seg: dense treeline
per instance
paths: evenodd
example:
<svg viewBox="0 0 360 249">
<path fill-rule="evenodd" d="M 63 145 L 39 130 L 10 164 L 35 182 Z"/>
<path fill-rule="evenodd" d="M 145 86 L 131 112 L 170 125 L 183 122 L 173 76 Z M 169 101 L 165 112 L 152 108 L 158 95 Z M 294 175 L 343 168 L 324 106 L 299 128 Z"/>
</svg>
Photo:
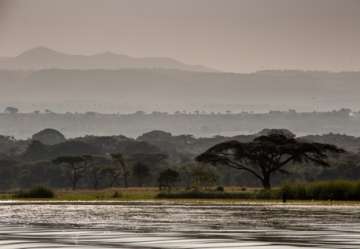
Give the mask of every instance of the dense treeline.
<svg viewBox="0 0 360 249">
<path fill-rule="evenodd" d="M 257 180 L 248 172 L 227 167 L 221 167 L 202 164 L 195 162 L 195 157 L 217 144 L 233 140 L 243 143 L 250 143 L 259 136 L 267 134 L 273 130 L 264 130 L 256 134 L 231 137 L 196 138 L 190 135 L 175 135 L 162 131 L 154 131 L 146 133 L 134 139 L 123 136 L 87 136 L 69 139 L 59 132 L 52 129 L 47 129 L 33 135 L 32 139 L 24 140 L 17 140 L 11 137 L 0 136 L 0 190 L 4 190 L 23 188 L 30 188 L 36 186 L 48 186 L 54 188 L 92 188 L 96 189 L 120 186 L 159 186 L 168 189 L 179 186 L 189 189 L 214 189 L 218 186 L 261 186 Z M 271 184 L 275 186 L 287 181 L 306 181 L 340 179 L 360 179 L 360 170 L 358 148 L 358 138 L 343 135 L 327 134 L 329 135 L 300 137 L 298 141 L 333 144 L 347 151 L 329 158 L 330 167 L 317 167 L 311 162 L 306 163 L 306 168 L 303 164 L 295 162 L 287 167 L 288 174 L 274 173 L 271 178 Z M 281 131 L 286 134 L 291 132 L 285 130 Z"/>
<path fill-rule="evenodd" d="M 327 112 L 296 112 L 295 110 L 283 111 L 271 111 L 267 113 L 251 113 L 247 112 L 235 113 L 228 112 L 218 113 L 214 113 L 204 112 L 200 110 L 189 112 L 178 111 L 174 113 L 157 112 L 147 113 L 140 111 L 128 114 L 105 114 L 92 112 L 82 113 L 55 113 L 51 110 L 39 111 L 32 113 L 21 113 L 14 107 L 7 107 L 5 113 L 0 113 L 0 134 L 14 136 L 18 138 L 27 138 L 38 131 L 50 127 L 59 130 L 68 137 L 77 137 L 89 134 L 100 136 L 107 136 L 115 134 L 127 134 L 128 136 L 135 137 L 152 130 L 162 130 L 169 131 L 175 134 L 192 134 L 196 136 L 210 137 L 216 135 L 222 135 L 231 136 L 239 134 L 252 134 L 266 128 L 285 128 L 291 130 L 299 135 L 312 134 L 336 133 L 340 132 L 351 135 L 360 136 L 360 116 L 359 112 L 344 109 Z"/>
</svg>

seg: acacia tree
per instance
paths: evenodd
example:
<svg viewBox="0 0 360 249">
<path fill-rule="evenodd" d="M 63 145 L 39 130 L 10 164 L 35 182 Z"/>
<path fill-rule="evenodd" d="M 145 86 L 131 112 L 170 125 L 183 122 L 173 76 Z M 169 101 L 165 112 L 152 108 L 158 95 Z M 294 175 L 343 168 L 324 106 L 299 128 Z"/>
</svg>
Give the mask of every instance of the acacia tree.
<svg viewBox="0 0 360 249">
<path fill-rule="evenodd" d="M 120 153 L 116 153 L 118 154 L 111 154 L 111 157 L 113 161 L 114 165 L 114 167 L 111 167 L 109 170 L 112 176 L 111 186 L 113 186 L 120 176 L 124 177 L 123 178 L 123 183 L 125 188 L 129 187 L 128 186 L 128 178 L 130 173 L 128 167 L 127 163 L 126 163 L 124 158 L 122 154 Z"/>
<path fill-rule="evenodd" d="M 133 176 L 137 178 L 137 180 L 138 186 L 142 187 L 144 183 L 144 180 L 150 176 L 150 171 L 149 167 L 145 164 L 140 162 L 137 162 L 133 167 L 132 172 Z"/>
<path fill-rule="evenodd" d="M 137 179 L 137 183 L 140 187 L 144 185 L 144 180 L 145 180 L 151 176 L 152 172 L 158 168 L 160 164 L 164 162 L 164 160 L 168 158 L 169 157 L 165 154 L 159 153 L 152 153 L 148 154 L 142 153 L 138 153 L 131 155 L 131 156 L 128 161 L 133 165 L 132 170 L 132 175 Z"/>
<path fill-rule="evenodd" d="M 13 114 L 18 113 L 19 109 L 15 107 L 9 106 L 5 108 L 5 113 Z"/>
<path fill-rule="evenodd" d="M 83 158 L 84 158 L 87 165 L 88 177 L 92 186 L 94 189 L 98 189 L 100 185 L 101 181 L 101 179 L 105 176 L 107 168 L 105 167 L 108 165 L 109 161 L 105 158 L 100 156 L 84 155 Z"/>
<path fill-rule="evenodd" d="M 215 185 L 217 183 L 218 177 L 215 172 L 208 167 L 204 167 L 204 165 L 195 165 L 197 166 L 191 168 L 191 178 L 192 188 L 197 189 L 205 188 L 206 189 L 210 187 Z"/>
<path fill-rule="evenodd" d="M 168 169 L 161 171 L 158 179 L 159 187 L 160 191 L 161 190 L 165 188 L 169 191 L 171 191 L 171 189 L 179 179 L 179 173 L 176 171 L 172 169 L 168 168 Z"/>
<path fill-rule="evenodd" d="M 262 136 L 255 138 L 252 142 L 244 143 L 237 141 L 228 141 L 214 146 L 196 158 L 197 161 L 217 165 L 225 165 L 237 169 L 247 171 L 260 180 L 265 189 L 271 189 L 271 177 L 275 172 L 286 173 L 290 173 L 284 168 L 292 163 L 307 163 L 311 162 L 316 165 L 329 166 L 327 160 L 330 153 L 340 153 L 345 151 L 333 145 L 327 144 L 305 142 L 280 134 L 269 134 L 271 135 Z"/>
<path fill-rule="evenodd" d="M 68 167 L 70 171 L 70 175 L 72 187 L 72 190 L 76 190 L 79 180 L 83 177 L 86 170 L 86 164 L 87 158 L 83 156 L 60 156 L 62 157 L 58 157 L 52 161 L 54 164 L 59 165 L 63 164 L 64 165 Z"/>
</svg>

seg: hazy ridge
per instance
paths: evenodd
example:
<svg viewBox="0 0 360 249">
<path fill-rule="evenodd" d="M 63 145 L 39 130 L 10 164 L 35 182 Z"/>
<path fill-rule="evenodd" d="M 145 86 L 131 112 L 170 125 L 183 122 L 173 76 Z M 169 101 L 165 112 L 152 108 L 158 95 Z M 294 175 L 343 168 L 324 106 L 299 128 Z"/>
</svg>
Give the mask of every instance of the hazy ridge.
<svg viewBox="0 0 360 249">
<path fill-rule="evenodd" d="M 252 134 L 266 128 L 285 128 L 290 130 L 299 136 L 310 134 L 341 133 L 356 136 L 360 136 L 360 113 L 344 109 L 343 110 L 328 112 L 316 112 L 300 113 L 292 111 L 286 112 L 272 112 L 260 114 L 245 113 L 235 114 L 205 114 L 197 113 L 185 114 L 183 113 L 171 114 L 156 112 L 149 114 L 145 114 L 141 112 L 130 114 L 103 114 L 90 112 L 81 114 L 79 113 L 70 113 L 62 114 L 47 112 L 49 113 L 30 113 L 0 114 L 0 135 L 14 136 L 18 138 L 27 138 L 40 130 L 47 128 L 54 128 L 62 132 L 68 137 L 74 137 L 88 135 L 95 135 L 108 136 L 121 134 L 127 136 L 136 137 L 152 130 L 161 130 L 168 131 L 174 134 L 191 134 L 197 136 L 202 136 L 211 137 L 217 135 L 232 136 L 244 134 Z"/>
<path fill-rule="evenodd" d="M 56 51 L 45 47 L 37 47 L 26 51 L 15 57 L 6 57 L 0 58 L 0 69 L 19 70 L 37 70 L 54 68 L 63 69 L 110 69 L 133 68 L 163 68 L 196 71 L 207 71 L 212 72 L 216 70 L 199 65 L 189 65 L 171 58 L 161 57 L 151 57 L 137 58 L 126 55 L 109 52 L 105 52 L 92 55 L 73 55 Z"/>
<path fill-rule="evenodd" d="M 129 69 L 111 70 L 101 69 L 85 70 L 46 69 L 35 71 L 0 70 L 0 84 L 2 88 L 0 95 L 1 101 L 0 106 L 13 105 L 22 105 L 27 107 L 26 111 L 49 108 L 59 112 L 74 111 L 123 112 L 132 112 L 138 110 L 152 111 L 156 110 L 173 112 L 177 110 L 193 111 L 198 109 L 209 111 L 260 111 L 297 109 L 298 111 L 329 110 L 344 108 L 359 109 L 360 103 L 358 96 L 360 89 L 360 72 L 342 72 L 338 73 L 302 71 L 265 71 L 247 74 L 196 72 L 167 69 Z"/>
</svg>

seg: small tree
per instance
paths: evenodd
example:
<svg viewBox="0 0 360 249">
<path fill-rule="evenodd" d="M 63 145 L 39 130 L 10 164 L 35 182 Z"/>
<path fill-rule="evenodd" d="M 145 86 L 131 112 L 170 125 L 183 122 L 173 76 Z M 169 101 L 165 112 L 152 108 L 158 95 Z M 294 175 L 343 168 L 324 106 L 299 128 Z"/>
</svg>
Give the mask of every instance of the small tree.
<svg viewBox="0 0 360 249">
<path fill-rule="evenodd" d="M 126 163 L 124 158 L 122 154 L 120 153 L 116 153 L 118 154 L 111 154 L 114 166 L 109 169 L 112 176 L 111 186 L 113 186 L 120 176 L 124 177 L 123 178 L 123 184 L 126 189 L 128 186 L 128 178 L 130 173 L 128 167 L 127 163 Z"/>
<path fill-rule="evenodd" d="M 13 114 L 18 113 L 19 109 L 15 107 L 9 106 L 5 108 L 5 113 Z"/>
<path fill-rule="evenodd" d="M 310 162 L 316 165 L 329 166 L 329 164 L 326 160 L 330 153 L 340 153 L 345 151 L 333 145 L 317 143 L 310 143 L 297 140 L 297 139 L 280 134 L 269 134 L 271 135 L 257 137 L 254 141 L 246 143 L 242 143 L 238 141 L 228 141 L 214 146 L 196 158 L 197 161 L 217 165 L 225 165 L 237 169 L 247 171 L 260 180 L 265 189 L 271 189 L 271 177 L 275 172 L 288 173 L 285 167 L 294 162 L 302 163 L 306 163 Z"/>
<path fill-rule="evenodd" d="M 83 157 L 87 163 L 87 168 L 89 181 L 90 181 L 92 186 L 94 189 L 98 189 L 100 184 L 101 178 L 105 177 L 106 169 L 105 164 L 106 166 L 108 162 L 105 158 L 101 157 L 97 157 L 89 155 L 87 155 L 83 156 Z"/>
<path fill-rule="evenodd" d="M 197 189 L 207 188 L 213 186 L 217 183 L 218 177 L 213 170 L 212 170 L 208 167 L 203 166 L 205 165 L 195 165 L 191 170 L 191 178 L 192 188 Z"/>
<path fill-rule="evenodd" d="M 84 175 L 86 168 L 86 158 L 85 158 L 81 156 L 60 156 L 62 157 L 58 157 L 52 161 L 53 163 L 58 165 L 62 164 L 66 166 L 70 171 L 70 175 L 72 187 L 72 190 L 76 190 L 78 182 Z"/>
<path fill-rule="evenodd" d="M 158 180 L 159 185 L 159 189 L 162 190 L 165 188 L 169 191 L 171 191 L 172 188 L 179 179 L 179 173 L 176 171 L 168 168 L 168 169 L 165 170 L 161 172 L 160 173 Z"/>
<path fill-rule="evenodd" d="M 149 167 L 145 164 L 140 162 L 137 162 L 133 167 L 132 172 L 133 176 L 137 179 L 137 182 L 138 186 L 142 187 L 145 179 L 149 177 L 150 175 L 150 171 Z"/>
</svg>

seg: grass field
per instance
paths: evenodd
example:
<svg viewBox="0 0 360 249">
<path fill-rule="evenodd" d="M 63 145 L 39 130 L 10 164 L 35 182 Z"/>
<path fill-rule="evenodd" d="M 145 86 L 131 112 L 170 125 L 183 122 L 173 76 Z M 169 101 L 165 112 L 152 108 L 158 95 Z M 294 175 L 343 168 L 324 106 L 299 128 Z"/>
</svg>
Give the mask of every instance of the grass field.
<svg viewBox="0 0 360 249">
<path fill-rule="evenodd" d="M 259 188 L 225 187 L 224 192 L 207 190 L 199 191 L 186 191 L 185 189 L 177 188 L 170 192 L 160 192 L 158 188 L 153 187 L 110 188 L 101 190 L 81 189 L 75 191 L 58 189 L 59 190 L 53 190 L 54 194 L 54 198 L 33 198 L 15 191 L 7 193 L 0 194 L 0 200 L 30 200 L 73 201 L 156 201 L 165 201 L 163 200 L 201 202 L 212 201 L 226 203 L 240 202 L 261 203 L 282 203 L 285 192 L 287 203 L 313 203 L 328 204 L 336 201 L 337 203 L 346 202 L 360 203 L 360 183 L 348 181 L 324 181 L 326 182 L 302 183 L 303 184 L 296 183 L 284 185 L 280 188 L 274 188 L 270 191 L 266 191 Z"/>
<path fill-rule="evenodd" d="M 55 199 L 60 200 L 148 200 L 155 199 L 158 193 L 159 193 L 158 188 L 110 188 L 112 189 L 96 190 L 85 190 L 69 191 L 63 190 L 57 191 Z"/>
<path fill-rule="evenodd" d="M 81 189 L 73 191 L 71 190 L 64 190 L 62 189 L 54 190 L 56 196 L 50 200 L 63 201 L 75 201 L 118 200 L 152 200 L 159 199 L 159 196 L 162 200 L 167 198 L 161 198 L 161 194 L 162 194 L 157 187 L 130 187 L 128 188 L 111 188 L 98 190 L 88 189 Z M 215 194 L 219 194 L 217 198 L 222 199 L 228 195 L 232 195 L 237 196 L 241 199 L 247 198 L 247 196 L 258 189 L 246 189 L 239 187 L 226 187 L 224 193 L 219 192 L 205 192 L 209 194 L 209 199 L 214 199 L 214 196 L 210 196 L 211 193 Z M 22 198 L 17 196 L 16 191 L 12 191 L 0 194 L 0 200 L 13 200 L 34 199 L 38 198 Z M 169 195 L 168 199 L 185 199 L 193 198 L 190 196 L 180 196 L 176 197 L 177 194 L 182 193 L 190 193 L 181 188 L 177 188 L 170 193 L 164 192 L 165 195 Z M 40 198 L 43 199 L 50 199 L 48 198 Z M 175 196 L 170 196 L 172 194 Z"/>
<path fill-rule="evenodd" d="M 97 190 L 87 189 L 81 189 L 73 191 L 71 190 L 64 190 L 60 189 L 55 191 L 55 198 L 40 198 L 45 199 L 60 201 L 80 201 L 113 200 L 148 200 L 155 199 L 159 193 L 158 188 L 110 188 L 108 189 Z M 38 198 L 20 198 L 15 195 L 16 191 L 12 192 L 0 194 L 0 200 L 13 200 L 34 199 Z"/>
</svg>

